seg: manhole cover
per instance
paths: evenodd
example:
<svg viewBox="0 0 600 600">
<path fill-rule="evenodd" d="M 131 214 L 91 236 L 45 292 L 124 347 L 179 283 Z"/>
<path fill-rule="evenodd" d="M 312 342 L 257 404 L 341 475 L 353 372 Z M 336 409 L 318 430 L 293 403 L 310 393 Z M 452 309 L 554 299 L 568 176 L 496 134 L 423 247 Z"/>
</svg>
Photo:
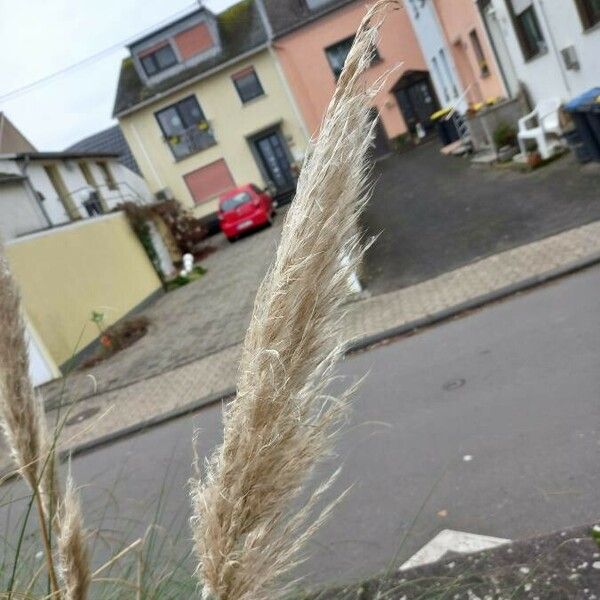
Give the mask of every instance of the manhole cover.
<svg viewBox="0 0 600 600">
<path fill-rule="evenodd" d="M 88 419 L 97 414 L 101 409 L 97 407 L 92 407 L 94 408 L 89 408 L 82 411 L 78 413 L 66 421 L 66 425 L 69 426 L 78 424 Z"/>
<path fill-rule="evenodd" d="M 462 378 L 456 378 L 458 379 L 453 379 L 448 381 L 443 385 L 443 389 L 447 391 L 449 391 L 457 389 L 464 386 L 466 382 L 466 380 Z"/>
</svg>

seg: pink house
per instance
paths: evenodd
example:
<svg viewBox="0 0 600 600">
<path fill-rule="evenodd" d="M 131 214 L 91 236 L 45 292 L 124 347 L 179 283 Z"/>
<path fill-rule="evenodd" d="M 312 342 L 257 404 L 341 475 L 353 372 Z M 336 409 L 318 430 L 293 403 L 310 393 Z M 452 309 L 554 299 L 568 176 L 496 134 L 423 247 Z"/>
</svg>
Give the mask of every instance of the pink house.
<svg viewBox="0 0 600 600">
<path fill-rule="evenodd" d="M 438 17 L 445 36 L 448 48 L 451 53 L 462 84 L 467 91 L 466 96 L 467 101 L 473 104 L 485 101 L 489 99 L 507 95 L 497 63 L 476 5 L 472 0 L 433 0 Z"/>
<path fill-rule="evenodd" d="M 275 50 L 297 104 L 310 133 L 315 133 L 318 129 L 358 26 L 370 3 L 363 0 L 262 0 Z M 376 151 L 384 154 L 389 148 L 389 140 L 407 132 L 414 120 L 413 107 L 409 106 L 411 97 L 418 105 L 417 109 L 430 115 L 440 106 L 428 78 L 427 68 L 409 19 L 404 10 L 390 11 L 382 29 L 375 59 L 368 73 L 368 81 L 373 82 L 391 68 L 402 64 L 392 75 L 374 100 L 373 108 L 379 115 L 381 124 Z"/>
</svg>

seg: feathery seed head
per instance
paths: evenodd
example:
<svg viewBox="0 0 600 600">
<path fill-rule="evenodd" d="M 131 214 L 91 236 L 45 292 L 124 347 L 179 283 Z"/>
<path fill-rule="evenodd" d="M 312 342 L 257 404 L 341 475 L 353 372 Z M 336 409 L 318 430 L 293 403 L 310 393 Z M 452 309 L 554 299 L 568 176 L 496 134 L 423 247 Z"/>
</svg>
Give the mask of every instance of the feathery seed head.
<svg viewBox="0 0 600 600">
<path fill-rule="evenodd" d="M 57 542 L 59 563 L 59 573 L 64 586 L 64 600 L 85 600 L 91 580 L 91 576 L 89 568 L 88 551 L 83 524 L 79 499 L 71 474 L 68 475 L 64 497 L 60 504 L 58 514 L 58 527 L 59 533 Z"/>
<path fill-rule="evenodd" d="M 298 564 L 303 544 L 328 515 L 329 509 L 314 517 L 315 505 L 333 480 L 318 488 L 297 512 L 291 508 L 316 464 L 329 454 L 333 436 L 345 416 L 347 394 L 334 399 L 325 392 L 342 352 L 338 309 L 348 296 L 348 278 L 360 258 L 360 240 L 357 234 L 357 217 L 368 197 L 368 151 L 372 141 L 374 124 L 370 116 L 369 101 L 376 90 L 366 88 L 362 76 L 369 65 L 381 22 L 370 23 L 397 0 L 381 0 L 368 12 L 358 31 L 316 141 L 302 168 L 295 198 L 286 217 L 276 258 L 258 291 L 239 366 L 236 400 L 227 407 L 224 417 L 224 441 L 207 464 L 204 480 L 192 482 L 193 530 L 204 597 L 222 600 L 263 600 L 279 596 L 283 590 L 275 590 L 275 579 Z"/>
</svg>

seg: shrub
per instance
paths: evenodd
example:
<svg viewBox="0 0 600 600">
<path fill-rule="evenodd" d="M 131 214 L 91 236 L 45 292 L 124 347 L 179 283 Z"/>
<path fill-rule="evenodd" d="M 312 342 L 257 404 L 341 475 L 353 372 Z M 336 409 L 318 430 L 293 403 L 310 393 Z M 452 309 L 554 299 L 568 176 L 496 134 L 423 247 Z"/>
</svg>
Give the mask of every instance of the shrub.
<svg viewBox="0 0 600 600">
<path fill-rule="evenodd" d="M 500 148 L 504 146 L 512 146 L 516 145 L 517 141 L 517 132 L 515 128 L 511 125 L 505 122 L 501 122 L 494 131 L 493 136 L 494 142 L 496 147 Z"/>
</svg>

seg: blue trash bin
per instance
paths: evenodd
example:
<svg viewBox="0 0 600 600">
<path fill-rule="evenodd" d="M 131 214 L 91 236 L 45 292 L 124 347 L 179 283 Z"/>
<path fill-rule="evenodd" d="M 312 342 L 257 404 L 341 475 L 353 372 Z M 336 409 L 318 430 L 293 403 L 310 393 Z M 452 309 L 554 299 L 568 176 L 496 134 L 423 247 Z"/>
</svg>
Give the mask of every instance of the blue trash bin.
<svg viewBox="0 0 600 600">
<path fill-rule="evenodd" d="M 578 157 L 581 161 L 584 156 L 589 158 L 588 160 L 600 161 L 600 103 L 596 101 L 600 94 L 600 87 L 595 87 L 568 102 L 565 106 L 565 111 L 571 115 L 581 142 L 585 148 L 585 152 L 578 153 Z"/>
</svg>

